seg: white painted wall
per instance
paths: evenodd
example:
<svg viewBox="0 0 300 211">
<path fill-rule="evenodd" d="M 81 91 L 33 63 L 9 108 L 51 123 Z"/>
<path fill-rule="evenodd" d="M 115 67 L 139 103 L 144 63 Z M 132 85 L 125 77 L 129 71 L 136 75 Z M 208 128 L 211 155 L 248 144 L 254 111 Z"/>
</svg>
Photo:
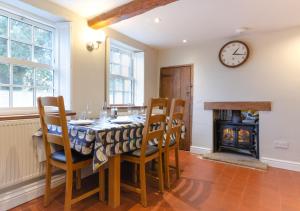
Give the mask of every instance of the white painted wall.
<svg viewBox="0 0 300 211">
<path fill-rule="evenodd" d="M 247 35 L 224 40 L 217 40 L 197 46 L 189 46 L 178 48 L 162 50 L 159 53 L 159 67 L 186 64 L 194 64 L 194 90 L 193 123 L 192 145 L 207 148 L 212 148 L 213 137 L 212 122 L 212 111 L 204 111 L 203 106 L 203 101 L 272 101 L 272 112 L 260 112 L 260 149 L 261 157 L 265 157 L 283 160 L 294 161 L 300 162 L 300 136 L 299 138 L 300 115 L 300 28 L 294 28 L 282 31 L 252 34 Z M 218 53 L 223 44 L 232 39 L 239 39 L 248 43 L 250 48 L 251 54 L 249 59 L 245 64 L 238 68 L 234 69 L 229 69 L 221 65 L 218 59 Z M 280 140 L 289 142 L 289 149 L 286 150 L 274 148 L 274 140 Z"/>
<path fill-rule="evenodd" d="M 92 52 L 86 50 L 85 32 L 88 28 L 87 24 L 87 20 L 62 7 L 48 1 L 32 0 L 23 0 L 23 1 L 43 10 L 45 10 L 55 15 L 60 16 L 71 22 L 71 100 L 71 109 L 79 113 L 85 109 L 87 104 L 88 104 L 93 116 L 99 115 L 100 107 L 104 104 L 105 70 L 105 44 L 103 43 L 99 49 Z M 107 28 L 105 31 L 107 36 L 115 39 L 145 52 L 145 92 L 144 97 L 147 99 L 158 95 L 157 64 L 157 51 L 150 47 L 144 44 L 129 38 L 117 32 Z"/>
</svg>

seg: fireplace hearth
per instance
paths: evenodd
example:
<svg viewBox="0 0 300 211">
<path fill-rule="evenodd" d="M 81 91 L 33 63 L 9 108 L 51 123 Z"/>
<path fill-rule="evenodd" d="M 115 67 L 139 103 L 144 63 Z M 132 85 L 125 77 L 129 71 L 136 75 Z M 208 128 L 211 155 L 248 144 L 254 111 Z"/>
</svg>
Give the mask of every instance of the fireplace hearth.
<svg viewBox="0 0 300 211">
<path fill-rule="evenodd" d="M 215 132 L 214 137 L 214 152 L 227 151 L 239 153 L 252 156 L 259 159 L 259 124 L 258 113 L 254 111 L 247 111 L 233 110 L 235 111 L 227 110 L 220 110 L 215 112 L 214 129 Z"/>
</svg>

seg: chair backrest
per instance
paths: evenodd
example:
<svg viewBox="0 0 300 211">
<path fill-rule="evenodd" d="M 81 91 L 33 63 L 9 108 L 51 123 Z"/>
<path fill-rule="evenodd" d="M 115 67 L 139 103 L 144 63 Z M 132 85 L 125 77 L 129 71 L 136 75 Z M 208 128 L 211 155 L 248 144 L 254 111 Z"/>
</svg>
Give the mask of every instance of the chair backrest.
<svg viewBox="0 0 300 211">
<path fill-rule="evenodd" d="M 171 139 L 171 136 L 175 136 L 176 144 L 180 145 L 179 144 L 180 137 L 182 124 L 183 122 L 185 107 L 185 100 L 179 99 L 172 99 L 171 105 L 169 118 L 168 125 L 166 141 L 165 146 L 168 147 Z"/>
<path fill-rule="evenodd" d="M 67 124 L 65 108 L 64 104 L 64 100 L 62 96 L 57 97 L 41 97 L 37 98 L 40 117 L 40 121 L 43 133 L 43 137 L 47 159 L 48 161 L 51 156 L 51 151 L 50 144 L 53 144 L 61 146 L 64 148 L 66 159 L 67 164 L 72 162 L 72 158 L 69 138 Z M 61 134 L 49 133 L 48 125 L 59 127 L 61 128 Z M 49 112 L 49 107 L 51 109 Z"/>
<path fill-rule="evenodd" d="M 168 103 L 168 99 L 166 98 L 151 98 L 149 102 L 147 108 L 147 113 L 146 120 L 143 132 L 143 137 L 141 149 L 141 157 L 145 157 L 146 148 L 148 144 L 149 141 L 156 139 L 158 142 L 158 146 L 160 150 L 162 149 L 163 135 L 165 130 L 166 116 L 167 109 Z M 153 112 L 154 109 L 158 109 L 162 112 L 156 113 L 158 112 Z"/>
</svg>

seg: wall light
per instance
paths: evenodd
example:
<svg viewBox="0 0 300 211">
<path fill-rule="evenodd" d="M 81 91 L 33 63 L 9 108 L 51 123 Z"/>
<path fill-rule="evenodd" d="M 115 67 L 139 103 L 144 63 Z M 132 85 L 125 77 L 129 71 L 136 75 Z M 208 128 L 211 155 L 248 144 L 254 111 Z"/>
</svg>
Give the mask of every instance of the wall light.
<svg viewBox="0 0 300 211">
<path fill-rule="evenodd" d="M 92 51 L 96 49 L 99 49 L 101 43 L 105 41 L 105 36 L 106 38 L 105 32 L 101 30 L 96 30 L 89 28 L 88 28 L 85 33 L 86 47 L 88 51 Z"/>
</svg>

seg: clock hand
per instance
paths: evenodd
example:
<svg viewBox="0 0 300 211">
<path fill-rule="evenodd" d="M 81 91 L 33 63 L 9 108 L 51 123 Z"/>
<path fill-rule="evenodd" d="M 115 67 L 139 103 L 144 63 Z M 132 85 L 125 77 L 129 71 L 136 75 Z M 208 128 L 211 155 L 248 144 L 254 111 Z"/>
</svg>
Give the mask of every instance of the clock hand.
<svg viewBox="0 0 300 211">
<path fill-rule="evenodd" d="M 247 55 L 245 54 L 232 54 L 235 55 Z"/>
<path fill-rule="evenodd" d="M 239 49 L 238 47 L 232 55 L 238 55 L 236 54 Z"/>
</svg>

